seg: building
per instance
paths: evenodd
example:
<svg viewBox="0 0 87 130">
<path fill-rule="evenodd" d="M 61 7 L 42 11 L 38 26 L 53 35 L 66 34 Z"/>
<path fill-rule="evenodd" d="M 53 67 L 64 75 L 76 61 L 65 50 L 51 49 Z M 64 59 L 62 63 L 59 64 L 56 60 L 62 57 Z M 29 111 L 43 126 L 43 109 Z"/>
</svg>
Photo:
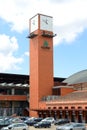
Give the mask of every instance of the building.
<svg viewBox="0 0 87 130">
<path fill-rule="evenodd" d="M 87 124 L 87 70 L 84 70 L 76 73 L 67 78 L 63 78 L 53 77 L 53 38 L 56 34 L 53 34 L 52 25 L 52 17 L 40 14 L 36 15 L 30 19 L 30 36 L 29 34 L 30 42 L 30 76 L 26 75 L 8 74 L 6 74 L 0 73 L 0 115 L 7 116 L 14 114 L 20 115 L 46 117 L 48 116 L 56 118 L 68 118 L 72 121 L 81 122 L 86 122 Z"/>
<path fill-rule="evenodd" d="M 87 70 L 83 70 L 83 71 L 78 72 L 72 75 L 63 81 L 64 85 L 54 86 L 53 89 L 54 93 L 56 91 L 55 95 L 57 96 L 54 99 L 53 96 L 48 100 L 46 96 L 45 100 L 46 98 L 45 102 L 45 106 L 44 104 L 46 110 L 45 113 L 46 114 L 47 114 L 49 110 L 50 114 L 50 116 L 53 116 L 59 118 L 68 118 L 72 121 L 82 122 L 86 122 L 87 124 Z M 44 114 L 43 110 L 42 113 Z"/>
<path fill-rule="evenodd" d="M 51 16 L 49 16 L 41 14 L 38 14 L 36 15 L 30 19 L 30 34 L 28 38 L 30 38 L 30 116 L 39 116 L 41 117 L 52 116 L 56 118 L 68 118 L 72 121 L 83 122 L 81 121 L 87 122 L 87 72 L 86 70 L 73 75 L 63 81 L 58 84 L 54 83 L 53 78 L 53 37 L 56 36 L 53 32 L 53 27 L 52 29 L 53 24 L 53 20 Z"/>
<path fill-rule="evenodd" d="M 87 122 L 87 70 L 83 70 L 70 76 L 69 78 L 59 78 L 55 77 L 54 80 L 54 85 L 52 89 L 52 95 L 49 95 L 43 98 L 43 99 L 39 102 L 43 104 L 40 107 L 40 109 L 36 110 L 38 114 L 38 116 L 46 117 L 47 116 L 52 116 L 56 118 L 68 118 L 72 120 L 70 121 L 76 121 L 81 122 L 82 120 L 85 122 Z M 4 73 L 0 73 L 0 116 L 10 116 L 14 114 L 19 115 L 24 115 L 28 116 L 29 114 L 29 97 L 28 99 L 29 91 L 29 76 L 27 75 L 9 74 Z"/>
<path fill-rule="evenodd" d="M 53 18 L 51 16 L 41 15 L 43 14 L 38 14 L 36 15 L 30 19 L 30 36 L 29 34 L 30 42 L 30 87 L 30 116 L 35 115 L 33 116 L 37 116 L 37 111 L 36 113 L 35 109 L 39 109 L 40 105 L 39 106 L 39 102 L 44 96 L 48 95 L 52 95 L 53 79 L 53 39 L 54 35 L 52 31 L 53 29 L 52 22 L 53 24 Z"/>
<path fill-rule="evenodd" d="M 4 73 L 0 73 L 0 116 L 10 116 L 14 114 L 19 115 L 29 115 L 29 96 L 28 98 L 29 92 L 29 76 L 25 75 L 10 74 Z"/>
<path fill-rule="evenodd" d="M 7 73 L 0 73 L 0 116 L 8 116 L 15 115 L 19 116 L 20 115 L 25 116 L 29 116 L 29 87 L 30 89 L 29 80 L 30 82 L 29 78 L 30 79 L 29 75 L 12 74 Z M 57 84 L 61 84 L 59 83 L 61 82 L 66 78 L 59 78 L 55 77 L 54 79 L 55 85 Z"/>
</svg>

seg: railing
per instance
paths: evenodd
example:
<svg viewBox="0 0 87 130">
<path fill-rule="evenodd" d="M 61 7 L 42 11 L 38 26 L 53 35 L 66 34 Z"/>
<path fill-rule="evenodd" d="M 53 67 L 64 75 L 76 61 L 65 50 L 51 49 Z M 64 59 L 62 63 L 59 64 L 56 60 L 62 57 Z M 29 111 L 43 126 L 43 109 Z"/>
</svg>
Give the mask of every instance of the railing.
<svg viewBox="0 0 87 130">
<path fill-rule="evenodd" d="M 42 101 L 57 101 L 58 99 L 58 102 L 61 101 L 59 102 L 64 101 L 62 102 L 67 101 L 69 101 L 67 102 L 72 101 L 81 101 L 82 100 L 83 102 L 83 98 L 85 102 L 86 101 L 87 103 L 87 91 L 86 90 L 82 91 L 83 90 L 79 91 L 76 91 L 71 93 L 64 96 L 60 96 L 52 95 L 46 96 L 42 98 Z"/>
<path fill-rule="evenodd" d="M 42 101 L 49 101 L 56 100 L 60 97 L 58 96 L 44 96 L 42 99 Z"/>
</svg>

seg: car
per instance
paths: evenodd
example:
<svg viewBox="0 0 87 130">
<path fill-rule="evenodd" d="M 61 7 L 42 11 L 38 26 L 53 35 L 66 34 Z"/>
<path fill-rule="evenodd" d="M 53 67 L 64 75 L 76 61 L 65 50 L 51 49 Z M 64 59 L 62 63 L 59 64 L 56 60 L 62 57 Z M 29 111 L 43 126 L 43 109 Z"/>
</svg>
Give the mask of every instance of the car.
<svg viewBox="0 0 87 130">
<path fill-rule="evenodd" d="M 86 128 L 85 124 L 81 123 L 68 123 L 70 124 L 66 124 L 61 126 L 57 126 L 56 129 L 57 130 L 86 130 Z"/>
<path fill-rule="evenodd" d="M 68 123 L 70 123 L 70 120 L 68 119 L 58 119 L 54 121 L 54 125 L 60 125 Z"/>
<path fill-rule="evenodd" d="M 0 120 L 0 129 L 3 127 L 10 125 L 10 123 L 8 119 L 3 119 L 5 118 L 1 119 Z"/>
<path fill-rule="evenodd" d="M 12 117 L 8 119 L 10 123 L 22 123 L 24 121 L 22 120 L 18 117 Z"/>
<path fill-rule="evenodd" d="M 6 127 L 2 127 L 1 130 L 29 130 L 29 128 L 27 124 L 23 123 L 13 123 L 11 124 Z"/>
<path fill-rule="evenodd" d="M 28 126 L 32 126 L 38 122 L 39 122 L 43 119 L 41 118 L 31 118 L 29 119 L 25 121 L 24 121 Z"/>
<path fill-rule="evenodd" d="M 43 121 L 48 121 L 52 123 L 54 123 L 55 120 L 54 117 L 47 117 L 42 120 Z"/>
<path fill-rule="evenodd" d="M 21 116 L 23 117 L 18 118 L 24 121 L 28 120 L 30 118 L 26 116 Z"/>
<path fill-rule="evenodd" d="M 42 117 L 38 117 L 33 119 L 38 122 L 39 122 L 43 120 L 43 118 Z"/>
<path fill-rule="evenodd" d="M 41 121 L 35 124 L 34 125 L 35 128 L 50 128 L 51 127 L 51 123 L 48 121 Z"/>
<path fill-rule="evenodd" d="M 34 120 L 28 120 L 24 122 L 29 126 L 32 126 L 38 122 Z"/>
</svg>

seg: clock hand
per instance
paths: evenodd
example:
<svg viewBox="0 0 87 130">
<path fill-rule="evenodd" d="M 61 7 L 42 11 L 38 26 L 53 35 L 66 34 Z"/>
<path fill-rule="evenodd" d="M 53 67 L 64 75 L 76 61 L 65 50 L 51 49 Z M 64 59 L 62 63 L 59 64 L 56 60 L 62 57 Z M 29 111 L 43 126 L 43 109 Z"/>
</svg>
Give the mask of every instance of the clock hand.
<svg viewBox="0 0 87 130">
<path fill-rule="evenodd" d="M 48 20 L 46 19 L 44 20 L 43 18 L 43 23 L 44 21 L 47 25 L 48 24 Z"/>
</svg>

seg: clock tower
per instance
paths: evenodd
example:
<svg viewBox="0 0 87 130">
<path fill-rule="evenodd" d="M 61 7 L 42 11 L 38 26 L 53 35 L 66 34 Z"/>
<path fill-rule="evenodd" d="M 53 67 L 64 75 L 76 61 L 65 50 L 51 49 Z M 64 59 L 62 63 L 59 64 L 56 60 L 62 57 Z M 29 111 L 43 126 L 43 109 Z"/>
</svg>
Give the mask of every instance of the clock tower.
<svg viewBox="0 0 87 130">
<path fill-rule="evenodd" d="M 29 20 L 30 31 L 30 35 L 27 37 L 30 38 L 30 116 L 38 116 L 38 111 L 40 108 L 40 103 L 42 102 L 43 98 L 49 95 L 52 95 L 53 79 L 53 36 L 54 38 L 53 29 L 53 18 L 50 16 L 45 15 L 41 14 L 37 14 Z"/>
</svg>

